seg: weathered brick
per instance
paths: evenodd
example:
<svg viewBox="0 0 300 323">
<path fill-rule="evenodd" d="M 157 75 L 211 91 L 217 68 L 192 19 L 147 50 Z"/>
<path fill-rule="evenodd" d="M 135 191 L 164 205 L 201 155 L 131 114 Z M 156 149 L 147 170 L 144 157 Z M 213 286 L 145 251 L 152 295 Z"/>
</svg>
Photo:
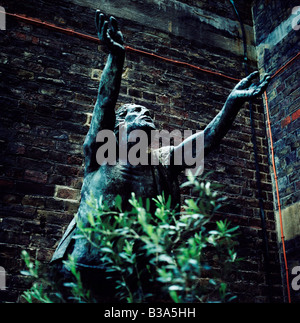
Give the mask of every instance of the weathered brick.
<svg viewBox="0 0 300 323">
<path fill-rule="evenodd" d="M 300 117 L 300 109 L 297 110 L 297 111 L 293 113 L 291 117 L 292 121 L 294 121 Z"/>
<path fill-rule="evenodd" d="M 142 96 L 143 96 L 141 91 L 136 89 L 129 89 L 129 91 L 128 91 L 130 96 L 138 98 L 142 98 Z"/>
<path fill-rule="evenodd" d="M 281 127 L 283 128 L 289 124 L 291 123 L 291 118 L 292 117 L 288 116 L 283 120 L 281 122 Z"/>
<path fill-rule="evenodd" d="M 22 205 L 29 206 L 34 206 L 39 208 L 43 208 L 45 205 L 44 197 L 41 196 L 25 195 L 23 199 L 22 200 Z"/>
<path fill-rule="evenodd" d="M 34 73 L 32 72 L 20 69 L 18 72 L 18 76 L 23 80 L 33 80 L 34 78 Z"/>
<path fill-rule="evenodd" d="M 66 165 L 57 165 L 56 168 L 56 173 L 61 175 L 68 176 L 76 177 L 80 175 L 81 169 L 78 167 L 77 167 Z"/>
<path fill-rule="evenodd" d="M 147 92 L 143 92 L 143 98 L 147 100 L 154 101 L 156 100 L 156 94 Z"/>
<path fill-rule="evenodd" d="M 45 74 L 49 75 L 47 76 L 53 76 L 51 77 L 57 78 L 61 75 L 61 71 L 59 69 L 51 68 L 50 67 L 45 69 Z"/>
<path fill-rule="evenodd" d="M 56 189 L 54 197 L 59 199 L 70 200 L 79 200 L 80 195 L 80 191 L 76 189 L 73 189 L 68 187 L 56 185 Z"/>
<path fill-rule="evenodd" d="M 25 40 L 29 38 L 28 37 L 26 34 L 19 32 L 15 32 L 14 35 L 15 37 L 21 40 Z"/>
<path fill-rule="evenodd" d="M 80 156 L 72 155 L 74 156 L 69 156 L 67 160 L 68 164 L 73 165 L 82 165 L 83 159 L 83 158 L 84 157 Z"/>
<path fill-rule="evenodd" d="M 93 102 L 94 98 L 90 96 L 82 94 L 83 93 L 75 93 L 75 102 L 80 103 L 89 104 L 93 104 Z"/>
<path fill-rule="evenodd" d="M 39 171 L 25 170 L 24 179 L 33 182 L 46 184 L 47 182 L 48 175 L 40 172 Z"/>
<path fill-rule="evenodd" d="M 170 102 L 170 98 L 168 96 L 164 95 L 160 95 L 156 97 L 157 104 L 158 103 L 165 104 L 169 104 Z"/>
<path fill-rule="evenodd" d="M 33 35 L 32 39 L 32 43 L 36 45 L 39 44 L 39 38 L 38 37 L 34 37 Z"/>
</svg>

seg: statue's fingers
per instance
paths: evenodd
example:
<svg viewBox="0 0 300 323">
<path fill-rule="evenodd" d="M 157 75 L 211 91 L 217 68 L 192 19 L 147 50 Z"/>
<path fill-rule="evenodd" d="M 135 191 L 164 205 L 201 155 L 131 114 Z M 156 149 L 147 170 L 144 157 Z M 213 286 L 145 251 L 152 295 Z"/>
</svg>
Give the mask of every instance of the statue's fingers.
<svg viewBox="0 0 300 323">
<path fill-rule="evenodd" d="M 270 82 L 272 78 L 272 77 L 268 75 L 265 80 L 264 83 L 265 85 L 266 83 L 267 87 Z"/>
<path fill-rule="evenodd" d="M 116 35 L 117 37 L 118 42 L 121 44 L 125 43 L 124 42 L 123 34 L 119 31 L 118 31 Z"/>
<path fill-rule="evenodd" d="M 249 75 L 244 79 L 246 84 L 246 86 L 247 86 L 251 85 L 252 81 L 260 74 L 258 73 L 260 72 L 256 71 L 254 72 Z"/>
<path fill-rule="evenodd" d="M 110 23 L 113 33 L 115 33 L 119 30 L 118 27 L 118 23 L 116 19 L 112 16 L 110 18 Z"/>
<path fill-rule="evenodd" d="M 106 21 L 106 18 L 104 14 L 102 13 L 101 12 L 99 19 L 100 19 L 99 26 L 100 32 L 102 29 L 103 27 L 104 29 L 104 25 Z"/>
<path fill-rule="evenodd" d="M 120 30 L 119 29 L 117 19 L 115 19 L 112 15 L 109 20 L 109 26 L 110 34 L 109 34 L 112 39 L 116 42 L 122 45 L 124 42 L 123 36 Z"/>
<path fill-rule="evenodd" d="M 259 73 L 258 71 L 255 71 L 253 72 L 246 77 L 246 79 L 251 80 L 251 81 L 260 74 Z"/>
<path fill-rule="evenodd" d="M 271 78 L 269 75 L 268 77 L 266 77 L 265 81 L 261 83 L 263 84 L 260 85 L 261 91 L 262 93 L 265 92 L 265 91 L 267 88 L 270 82 Z"/>
<path fill-rule="evenodd" d="M 105 40 L 106 42 L 107 38 L 108 32 L 107 34 L 108 26 L 108 22 L 106 21 L 105 20 L 102 28 L 101 31 L 101 40 Z"/>
<path fill-rule="evenodd" d="M 103 25 L 105 19 L 105 15 L 103 13 L 102 14 L 100 10 L 96 10 L 95 20 L 96 24 L 97 31 L 100 32 L 101 32 L 101 29 Z"/>
<path fill-rule="evenodd" d="M 271 78 L 270 74 L 266 73 L 260 83 L 262 83 L 268 80 L 269 82 Z"/>
<path fill-rule="evenodd" d="M 268 74 L 266 74 L 263 79 L 258 86 L 259 92 L 261 92 L 261 93 L 265 91 L 269 84 L 271 80 L 271 76 Z"/>
<path fill-rule="evenodd" d="M 266 76 L 265 78 L 264 76 L 264 82 L 263 80 L 260 84 L 255 87 L 253 92 L 254 96 L 256 96 L 260 95 L 264 92 L 265 92 L 268 86 L 271 79 L 271 77 L 270 76 Z"/>
<path fill-rule="evenodd" d="M 252 73 L 246 77 L 241 80 L 237 86 L 239 89 L 243 89 L 250 86 L 253 80 L 258 76 L 259 73 L 260 72 L 256 71 Z"/>
<path fill-rule="evenodd" d="M 111 28 L 108 28 L 107 33 L 107 44 L 109 48 L 113 51 L 121 50 L 123 49 L 122 44 L 121 44 L 114 40 L 114 35 L 112 35 L 113 32 Z"/>
</svg>

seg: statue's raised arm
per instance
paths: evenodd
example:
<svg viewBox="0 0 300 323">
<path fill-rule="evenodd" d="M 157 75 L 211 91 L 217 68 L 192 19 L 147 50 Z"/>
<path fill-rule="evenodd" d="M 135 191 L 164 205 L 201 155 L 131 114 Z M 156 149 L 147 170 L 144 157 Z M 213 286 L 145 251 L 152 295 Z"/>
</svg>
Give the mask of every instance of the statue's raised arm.
<svg viewBox="0 0 300 323">
<path fill-rule="evenodd" d="M 96 160 L 97 145 L 96 140 L 97 134 L 99 131 L 104 129 L 113 130 L 115 125 L 115 107 L 118 97 L 121 83 L 121 79 L 125 55 L 125 49 L 123 45 L 123 36 L 114 17 L 107 18 L 104 14 L 97 10 L 95 19 L 98 36 L 102 45 L 109 53 L 105 67 L 102 74 L 99 87 L 97 100 L 95 105 L 90 128 L 84 143 L 85 167 L 85 173 L 88 173 L 97 169 L 99 166 Z"/>
</svg>

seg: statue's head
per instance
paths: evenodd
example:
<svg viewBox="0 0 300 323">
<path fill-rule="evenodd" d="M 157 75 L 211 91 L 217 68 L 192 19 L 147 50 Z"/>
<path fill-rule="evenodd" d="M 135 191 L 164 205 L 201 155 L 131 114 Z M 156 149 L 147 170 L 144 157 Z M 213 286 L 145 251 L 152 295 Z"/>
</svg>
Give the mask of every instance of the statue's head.
<svg viewBox="0 0 300 323">
<path fill-rule="evenodd" d="M 119 108 L 116 112 L 115 133 L 117 137 L 120 126 L 125 126 L 128 134 L 134 130 L 144 130 L 148 134 L 150 134 L 150 131 L 156 129 L 154 122 L 150 115 L 150 113 L 148 109 L 142 106 L 134 104 L 125 104 Z"/>
</svg>

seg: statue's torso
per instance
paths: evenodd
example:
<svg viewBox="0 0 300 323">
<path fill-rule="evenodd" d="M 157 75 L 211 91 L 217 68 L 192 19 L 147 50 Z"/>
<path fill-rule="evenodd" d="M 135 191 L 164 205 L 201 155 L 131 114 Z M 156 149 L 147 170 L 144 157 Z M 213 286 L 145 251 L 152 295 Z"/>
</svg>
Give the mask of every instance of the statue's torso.
<svg viewBox="0 0 300 323">
<path fill-rule="evenodd" d="M 63 237 L 53 256 L 52 260 L 63 258 L 67 252 L 72 252 L 76 257 L 84 262 L 88 262 L 90 248 L 86 242 L 84 243 L 80 240 L 75 240 L 75 245 L 71 243 L 74 232 L 76 232 L 76 221 L 80 220 L 83 226 L 88 225 L 87 213 L 92 211 L 89 200 L 99 201 L 101 196 L 109 208 L 114 209 L 116 195 L 122 196 L 122 203 L 123 211 L 130 210 L 131 207 L 128 201 L 131 197 L 131 193 L 134 192 L 137 198 L 141 197 L 144 201 L 148 198 L 151 200 L 164 193 L 167 200 L 171 194 L 171 203 L 172 207 L 180 205 L 180 197 L 179 186 L 175 169 L 161 164 L 157 165 L 140 165 L 136 166 L 128 165 L 121 165 L 118 161 L 116 165 L 102 165 L 96 170 L 85 175 L 81 193 L 81 197 L 80 206 L 77 213 L 78 220 L 73 219 Z M 151 208 L 152 213 L 155 208 Z"/>
<path fill-rule="evenodd" d="M 115 165 L 106 165 L 99 167 L 99 169 L 86 175 L 83 183 L 80 207 L 78 211 L 78 215 L 81 220 L 84 220 L 87 206 L 86 203 L 91 197 L 99 201 L 102 195 L 103 201 L 107 204 L 109 208 L 113 208 L 115 204 L 115 199 L 118 194 L 122 197 L 122 205 L 124 210 L 128 209 L 129 205 L 128 201 L 133 191 L 137 197 L 150 198 L 156 197 L 160 192 L 157 191 L 157 187 L 155 181 L 154 168 L 150 165 L 145 166 L 141 165 L 137 166 L 125 165 L 118 163 Z"/>
</svg>

